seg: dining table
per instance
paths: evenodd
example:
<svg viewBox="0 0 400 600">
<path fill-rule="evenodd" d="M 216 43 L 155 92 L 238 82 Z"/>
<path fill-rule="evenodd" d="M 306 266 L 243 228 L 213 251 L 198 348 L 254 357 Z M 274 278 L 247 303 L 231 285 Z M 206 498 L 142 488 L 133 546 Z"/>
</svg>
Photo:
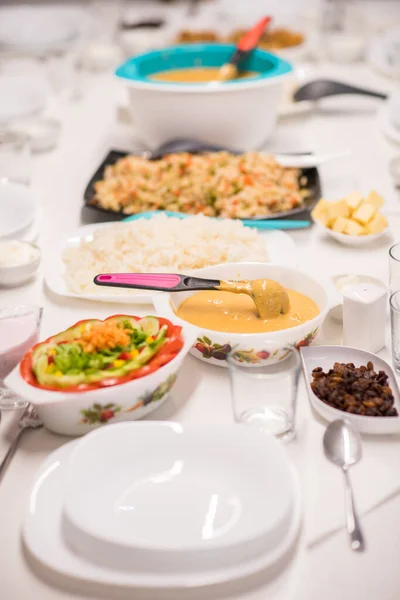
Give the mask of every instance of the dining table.
<svg viewBox="0 0 400 600">
<path fill-rule="evenodd" d="M 360 515 L 366 541 L 366 552 L 356 553 L 350 549 L 344 525 L 344 495 L 341 475 L 323 457 L 322 438 L 326 424 L 311 410 L 304 381 L 301 377 L 298 396 L 295 440 L 287 444 L 287 450 L 300 478 L 304 519 L 296 543 L 282 565 L 274 570 L 213 587 L 177 590 L 117 589 L 90 585 L 50 572 L 30 555 L 22 541 L 21 530 L 35 474 L 47 455 L 72 439 L 51 433 L 44 428 L 24 433 L 16 453 L 0 483 L 0 597 L 5 600 L 56 600 L 94 598 L 132 598 L 209 599 L 220 598 L 250 600 L 337 600 L 398 600 L 400 592 L 400 570 L 397 564 L 400 548 L 400 436 L 363 436 L 364 456 L 360 464 L 353 467 L 356 499 L 379 486 L 378 470 L 390 461 L 394 489 L 374 507 Z M 41 338 L 66 328 L 76 321 L 88 318 L 103 318 L 121 311 L 122 305 L 59 297 L 46 288 L 43 278 L 44 261 L 60 239 L 83 224 L 110 220 L 109 217 L 84 206 L 83 195 L 86 184 L 110 148 L 135 151 L 145 148 L 135 134 L 135 123 L 127 115 L 125 92 L 110 73 L 85 73 L 81 98 L 59 100 L 55 112 L 62 125 L 60 142 L 55 151 L 34 155 L 31 188 L 43 208 L 38 242 L 43 256 L 42 269 L 34 280 L 20 287 L 0 289 L 0 303 L 5 304 L 32 304 L 44 307 Z M 332 152 L 350 149 L 350 155 L 320 167 L 323 197 L 335 201 L 353 190 L 366 194 L 374 188 L 383 196 L 391 233 L 372 245 L 360 247 L 342 246 L 315 226 L 302 230 L 288 232 L 296 244 L 299 267 L 316 277 L 344 273 L 359 273 L 377 277 L 388 284 L 388 250 L 393 243 L 400 242 L 400 197 L 390 176 L 389 161 L 399 154 L 400 149 L 385 137 L 381 124 L 383 101 L 359 96 L 327 99 L 304 109 L 282 114 L 272 137 L 262 149 L 271 152 L 299 151 Z M 233 416 L 227 370 L 210 365 L 188 356 L 169 400 L 147 417 L 152 420 L 171 420 L 192 423 L 231 423 Z M 316 77 L 332 78 L 385 92 L 393 90 L 396 83 L 374 71 L 365 63 L 335 64 L 323 60 L 298 66 L 311 70 Z M 309 525 L 315 516 L 329 512 L 329 503 L 338 503 L 343 511 L 343 526 L 310 544 Z M 0 457 L 4 455 L 17 429 L 20 411 L 2 411 L 0 427 Z M 317 344 L 342 344 L 342 326 L 327 318 Z M 135 304 L 125 308 L 131 313 L 143 316 L 151 313 L 152 307 Z M 387 319 L 386 346 L 379 354 L 391 363 L 389 318 Z M 321 488 L 328 479 L 335 492 L 328 498 Z"/>
</svg>

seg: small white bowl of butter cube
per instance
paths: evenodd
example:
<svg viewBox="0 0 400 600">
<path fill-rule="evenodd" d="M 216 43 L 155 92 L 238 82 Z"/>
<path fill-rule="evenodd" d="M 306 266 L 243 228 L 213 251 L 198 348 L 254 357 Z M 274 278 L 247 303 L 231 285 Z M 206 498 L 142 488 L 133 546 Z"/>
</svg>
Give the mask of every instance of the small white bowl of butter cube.
<svg viewBox="0 0 400 600">
<path fill-rule="evenodd" d="M 388 222 L 380 210 L 384 203 L 383 198 L 375 191 L 371 191 L 368 196 L 364 197 L 359 192 L 353 192 L 346 197 L 337 201 L 330 202 L 324 199 L 320 200 L 312 211 L 312 216 L 315 222 L 328 234 L 339 242 L 349 246 L 360 246 L 375 242 L 388 233 Z"/>
</svg>

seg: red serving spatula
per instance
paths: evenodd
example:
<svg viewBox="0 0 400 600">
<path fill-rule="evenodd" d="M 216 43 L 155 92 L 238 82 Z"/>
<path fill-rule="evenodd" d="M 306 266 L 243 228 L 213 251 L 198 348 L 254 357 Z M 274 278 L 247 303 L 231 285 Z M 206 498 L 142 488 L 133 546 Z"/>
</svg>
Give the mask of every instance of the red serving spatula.
<svg viewBox="0 0 400 600">
<path fill-rule="evenodd" d="M 230 60 L 221 67 L 219 71 L 219 79 L 224 81 L 236 78 L 238 75 L 238 66 L 239 62 L 249 55 L 256 47 L 265 29 L 271 20 L 271 17 L 264 17 L 258 21 L 256 25 L 245 34 L 239 41 L 236 49 Z"/>
</svg>

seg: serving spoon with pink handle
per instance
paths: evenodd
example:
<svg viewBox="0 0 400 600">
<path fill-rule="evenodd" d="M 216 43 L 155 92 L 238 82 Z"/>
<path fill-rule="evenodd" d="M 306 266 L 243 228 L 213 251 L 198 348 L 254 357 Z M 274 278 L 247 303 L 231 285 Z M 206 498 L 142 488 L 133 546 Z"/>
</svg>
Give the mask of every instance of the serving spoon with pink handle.
<svg viewBox="0 0 400 600">
<path fill-rule="evenodd" d="M 153 273 L 120 273 L 112 274 L 99 274 L 94 279 L 95 284 L 101 286 L 105 286 L 152 290 L 170 292 L 176 292 L 200 290 L 216 290 L 220 289 L 221 281 L 213 279 L 206 279 L 177 274 Z"/>
<path fill-rule="evenodd" d="M 246 294 L 250 296 L 255 304 L 260 317 L 264 319 L 275 317 L 289 310 L 289 298 L 286 290 L 277 282 L 265 279 L 260 279 L 252 281 L 227 281 L 194 277 L 179 274 L 161 273 L 108 273 L 95 276 L 94 281 L 95 285 L 151 290 L 169 292 L 175 292 L 205 290 L 225 291 L 240 294 Z"/>
</svg>

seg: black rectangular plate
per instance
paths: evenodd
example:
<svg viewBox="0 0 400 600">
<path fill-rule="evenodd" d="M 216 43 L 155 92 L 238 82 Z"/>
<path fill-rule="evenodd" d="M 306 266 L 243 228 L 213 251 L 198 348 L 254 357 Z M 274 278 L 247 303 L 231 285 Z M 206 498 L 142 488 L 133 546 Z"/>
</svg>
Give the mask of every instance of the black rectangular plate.
<svg viewBox="0 0 400 600">
<path fill-rule="evenodd" d="M 304 206 L 282 213 L 277 213 L 264 219 L 276 219 L 307 220 L 312 223 L 310 212 L 321 197 L 321 184 L 319 174 L 317 168 L 310 168 L 301 170 L 301 177 L 305 176 L 308 184 L 304 187 L 309 190 L 309 194 L 305 200 Z M 95 183 L 103 179 L 105 170 L 107 166 L 115 164 L 120 159 L 131 154 L 136 154 L 117 150 L 110 150 L 93 175 L 86 188 L 84 194 L 84 199 L 86 206 L 101 212 L 109 214 L 122 219 L 130 215 L 121 212 L 103 208 L 96 203 L 95 194 Z M 162 148 L 152 153 L 146 153 L 150 159 L 157 159 L 170 152 L 162 152 Z M 222 148 L 203 145 L 202 151 L 214 151 Z M 175 152 L 184 151 L 190 151 L 187 147 L 185 148 L 176 146 Z M 193 146 L 197 145 L 197 142 L 193 142 Z M 196 148 L 194 153 L 200 151 Z M 176 143 L 172 141 L 171 145 Z"/>
</svg>

